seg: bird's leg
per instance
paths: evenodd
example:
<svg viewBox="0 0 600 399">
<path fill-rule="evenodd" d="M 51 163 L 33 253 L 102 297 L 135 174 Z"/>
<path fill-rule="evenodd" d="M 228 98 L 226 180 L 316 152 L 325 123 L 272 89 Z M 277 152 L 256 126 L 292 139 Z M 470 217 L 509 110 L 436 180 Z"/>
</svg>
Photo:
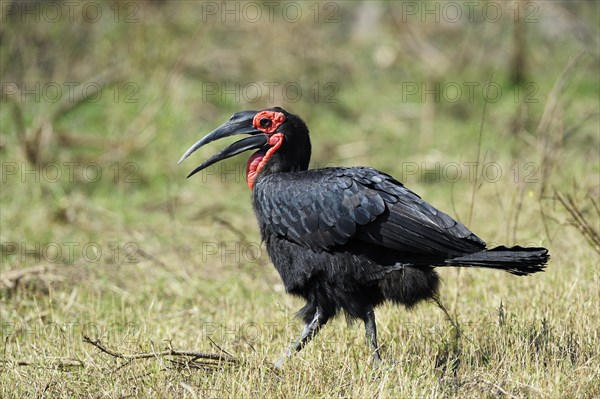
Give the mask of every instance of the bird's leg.
<svg viewBox="0 0 600 399">
<path fill-rule="evenodd" d="M 381 363 L 381 357 L 379 351 L 379 347 L 377 341 L 375 314 L 373 309 L 370 309 L 366 314 L 364 318 L 365 327 L 367 343 L 372 351 L 374 363 Z"/>
<path fill-rule="evenodd" d="M 318 307 L 313 318 L 309 323 L 306 323 L 298 340 L 293 343 L 285 352 L 283 356 L 276 361 L 275 366 L 278 369 L 280 369 L 287 358 L 299 351 L 316 335 L 321 327 L 326 323 L 327 320 L 322 314 Z"/>
</svg>

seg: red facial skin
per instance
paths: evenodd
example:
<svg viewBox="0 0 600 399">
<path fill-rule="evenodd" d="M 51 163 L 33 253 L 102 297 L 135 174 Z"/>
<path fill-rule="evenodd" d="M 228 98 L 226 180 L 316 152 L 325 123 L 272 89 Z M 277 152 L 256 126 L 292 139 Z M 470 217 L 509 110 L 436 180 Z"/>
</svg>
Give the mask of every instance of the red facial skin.
<svg viewBox="0 0 600 399">
<path fill-rule="evenodd" d="M 253 121 L 253 125 L 255 128 L 268 134 L 273 134 L 276 130 L 286 119 L 285 115 L 282 113 L 274 111 L 261 111 L 254 116 Z M 265 127 L 260 124 L 261 119 L 267 119 L 271 121 L 270 125 Z"/>
<path fill-rule="evenodd" d="M 277 129 L 286 119 L 285 115 L 283 113 L 272 111 L 260 111 L 253 119 L 253 126 L 257 129 L 265 133 L 269 136 L 268 143 L 271 146 L 265 154 L 258 152 L 252 155 L 248 161 L 247 166 L 247 174 L 246 178 L 248 186 L 252 190 L 254 186 L 257 175 L 264 167 L 266 163 L 275 152 L 279 149 L 283 142 L 284 136 L 282 133 L 275 133 Z M 261 126 L 261 119 L 264 123 L 264 119 L 267 119 L 271 122 L 266 126 Z"/>
</svg>

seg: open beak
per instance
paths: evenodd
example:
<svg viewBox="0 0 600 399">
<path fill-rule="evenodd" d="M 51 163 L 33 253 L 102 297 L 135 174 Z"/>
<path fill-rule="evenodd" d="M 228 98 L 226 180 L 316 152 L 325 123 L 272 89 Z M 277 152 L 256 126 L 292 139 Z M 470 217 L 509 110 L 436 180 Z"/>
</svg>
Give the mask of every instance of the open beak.
<svg viewBox="0 0 600 399">
<path fill-rule="evenodd" d="M 243 111 L 234 114 L 229 121 L 219 127 L 201 139 L 189 148 L 183 155 L 177 163 L 180 163 L 199 148 L 209 143 L 225 137 L 241 134 L 249 134 L 253 136 L 244 138 L 228 146 L 220 152 L 214 155 L 197 167 L 187 176 L 188 178 L 211 165 L 220 161 L 231 157 L 248 150 L 261 148 L 267 144 L 268 140 L 268 135 L 253 127 L 253 119 L 257 111 Z"/>
</svg>

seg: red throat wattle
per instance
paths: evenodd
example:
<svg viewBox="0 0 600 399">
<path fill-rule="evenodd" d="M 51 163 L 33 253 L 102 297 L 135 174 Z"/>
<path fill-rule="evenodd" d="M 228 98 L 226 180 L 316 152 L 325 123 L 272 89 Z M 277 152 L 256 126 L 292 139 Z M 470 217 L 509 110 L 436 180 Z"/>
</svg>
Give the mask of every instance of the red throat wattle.
<svg viewBox="0 0 600 399">
<path fill-rule="evenodd" d="M 275 152 L 279 149 L 283 142 L 283 133 L 275 133 L 269 137 L 268 143 L 271 147 L 264 153 L 260 151 L 253 154 L 249 159 L 247 163 L 247 169 L 246 178 L 248 186 L 252 190 L 254 186 L 256 178 L 261 170 L 263 169 L 266 163 Z"/>
</svg>

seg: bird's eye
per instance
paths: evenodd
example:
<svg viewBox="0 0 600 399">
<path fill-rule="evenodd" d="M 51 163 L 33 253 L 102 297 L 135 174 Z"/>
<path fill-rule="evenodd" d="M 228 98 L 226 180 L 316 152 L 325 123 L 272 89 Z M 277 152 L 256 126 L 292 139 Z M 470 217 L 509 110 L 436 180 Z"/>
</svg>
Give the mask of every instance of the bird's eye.
<svg viewBox="0 0 600 399">
<path fill-rule="evenodd" d="M 259 122 L 261 127 L 266 127 L 264 128 L 271 126 L 272 122 L 270 119 L 266 118 L 261 118 Z"/>
</svg>

